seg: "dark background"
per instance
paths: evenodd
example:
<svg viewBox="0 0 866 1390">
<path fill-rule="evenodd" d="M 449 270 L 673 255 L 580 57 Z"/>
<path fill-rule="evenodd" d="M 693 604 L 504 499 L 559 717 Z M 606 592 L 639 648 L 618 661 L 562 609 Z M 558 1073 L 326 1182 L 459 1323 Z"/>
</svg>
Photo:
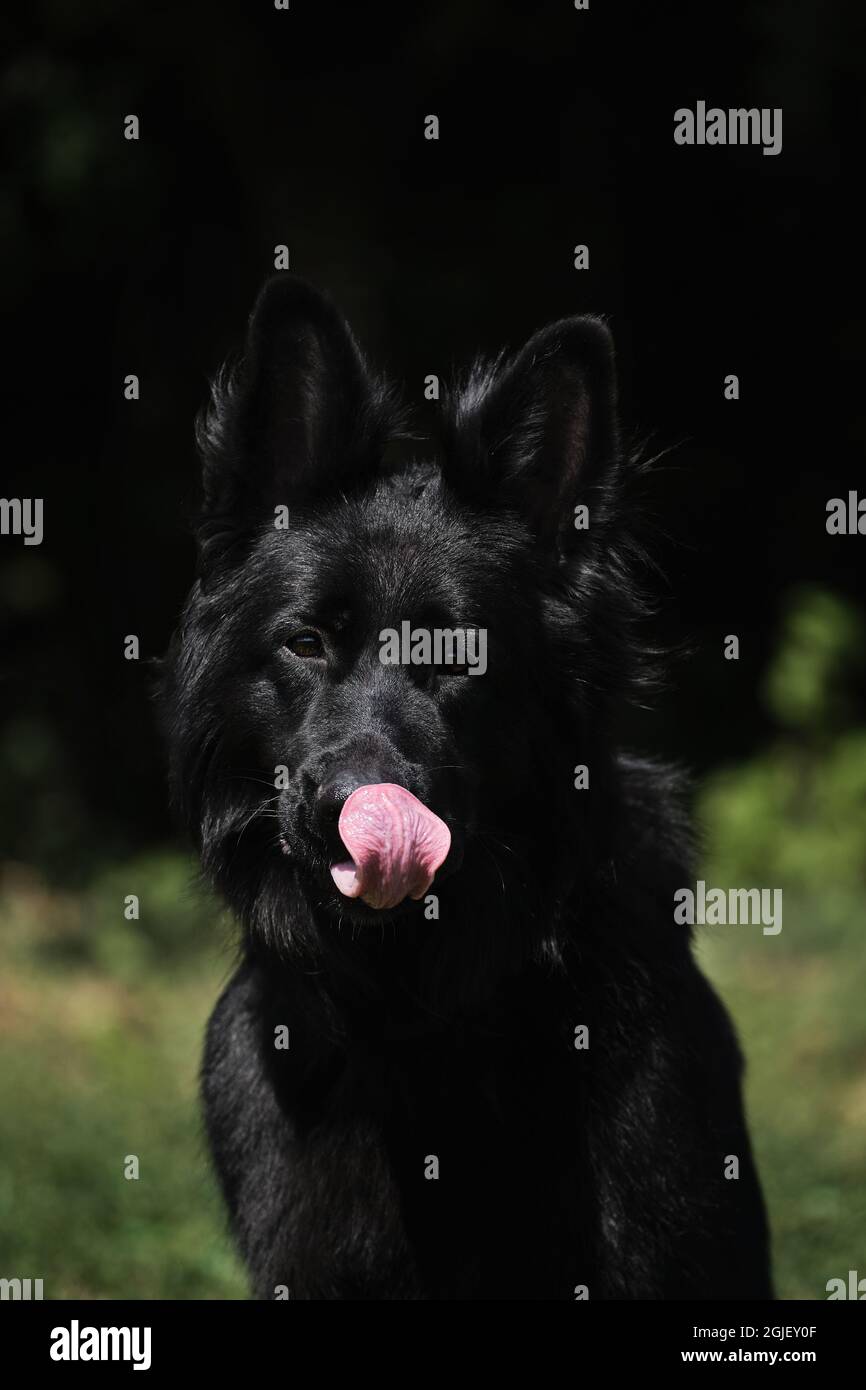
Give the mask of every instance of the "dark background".
<svg viewBox="0 0 866 1390">
<path fill-rule="evenodd" d="M 37 549 L 8 536 L 0 542 L 4 667 L 0 729 L 3 853 L 62 878 L 165 838 L 169 825 L 147 659 L 163 652 L 193 572 L 188 520 L 197 492 L 191 422 L 223 353 L 237 342 L 277 242 L 289 244 L 292 268 L 331 291 L 369 349 L 420 401 L 424 376 L 522 339 L 547 320 L 584 309 L 609 315 L 618 346 L 625 425 L 672 449 L 651 489 L 663 571 L 661 635 L 686 649 L 651 722 L 634 722 L 633 739 L 703 771 L 758 748 L 769 732 L 759 687 L 784 599 L 794 583 L 818 582 L 861 603 L 862 539 L 826 535 L 826 500 L 863 487 L 863 330 L 856 298 L 861 256 L 862 102 L 866 49 L 855 4 L 692 4 L 515 4 L 457 0 L 401 9 L 295 1 L 287 14 L 267 3 L 129 7 L 81 1 L 31 4 L 8 35 L 2 87 L 5 173 L 0 198 L 4 275 L 6 426 L 3 495 L 45 498 L 45 542 Z M 711 105 L 783 107 L 783 153 L 769 158 L 758 148 L 680 148 L 673 143 L 673 111 L 703 98 Z M 725 634 L 740 635 L 741 661 L 720 660 Z M 123 660 L 123 637 L 140 636 L 142 661 Z M 590 271 L 573 270 L 574 244 L 590 245 Z M 140 375 L 141 401 L 123 400 L 123 377 Z M 125 114 L 140 116 L 141 141 L 123 139 Z M 441 118 L 439 143 L 422 138 L 427 113 Z M 739 375 L 741 400 L 724 401 L 723 378 Z"/>
</svg>

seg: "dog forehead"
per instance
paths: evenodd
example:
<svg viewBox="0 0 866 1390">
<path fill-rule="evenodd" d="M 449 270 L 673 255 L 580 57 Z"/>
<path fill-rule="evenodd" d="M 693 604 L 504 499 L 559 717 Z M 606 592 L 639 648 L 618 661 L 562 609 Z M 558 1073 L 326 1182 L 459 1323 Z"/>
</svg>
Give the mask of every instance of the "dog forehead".
<svg viewBox="0 0 866 1390">
<path fill-rule="evenodd" d="M 509 527 L 485 516 L 463 510 L 437 488 L 381 486 L 368 494 L 339 498 L 296 513 L 285 530 L 276 533 L 271 527 L 261 541 L 264 587 L 287 604 L 296 601 L 307 611 L 339 616 L 343 611 L 366 614 L 370 619 L 408 617 L 426 610 L 469 618 L 499 601 L 519 544 Z"/>
<path fill-rule="evenodd" d="M 397 495 L 384 506 L 380 501 L 352 505 L 317 545 L 320 567 L 353 604 L 375 611 L 402 605 L 408 610 L 428 605 L 454 603 L 471 586 L 475 569 L 473 537 L 431 503 L 424 506 L 423 499 Z M 339 551 L 334 542 L 339 537 Z"/>
</svg>

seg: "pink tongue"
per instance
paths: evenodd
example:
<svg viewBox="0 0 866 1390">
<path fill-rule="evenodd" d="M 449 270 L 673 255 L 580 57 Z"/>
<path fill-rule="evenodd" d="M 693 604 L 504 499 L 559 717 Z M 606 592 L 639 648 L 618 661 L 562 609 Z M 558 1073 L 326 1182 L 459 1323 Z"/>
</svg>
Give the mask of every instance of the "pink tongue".
<svg viewBox="0 0 866 1390">
<path fill-rule="evenodd" d="M 417 900 L 424 896 L 450 848 L 451 836 L 447 825 L 408 790 L 396 784 L 376 784 L 358 787 L 344 802 L 338 825 L 340 835 L 351 859 L 331 866 L 331 875 L 340 893 L 349 898 L 361 897 L 369 906 L 379 909 L 397 906 L 407 895 Z"/>
</svg>

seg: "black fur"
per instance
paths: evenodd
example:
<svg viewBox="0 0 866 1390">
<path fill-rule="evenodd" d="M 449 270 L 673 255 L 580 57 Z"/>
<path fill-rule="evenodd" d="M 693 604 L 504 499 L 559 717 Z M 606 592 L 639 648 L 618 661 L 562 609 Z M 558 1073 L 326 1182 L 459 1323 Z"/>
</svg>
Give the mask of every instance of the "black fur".
<svg viewBox="0 0 866 1390">
<path fill-rule="evenodd" d="M 200 433 L 206 495 L 199 525 L 200 569 L 167 663 L 163 692 L 175 791 L 206 871 L 243 924 L 243 959 L 211 1017 L 202 1072 L 207 1129 L 234 1230 L 257 1296 L 317 1299 L 567 1299 L 585 1285 L 591 1298 L 770 1298 L 765 1214 L 741 1109 L 739 1048 L 724 1010 L 693 962 L 688 930 L 673 923 L 673 891 L 690 883 L 689 838 L 673 774 L 612 749 L 610 712 L 648 673 L 637 634 L 644 608 L 628 496 L 633 470 L 618 441 L 612 339 L 601 321 L 569 318 L 539 333 L 513 358 L 474 368 L 448 403 L 438 459 L 394 461 L 391 455 L 406 426 L 392 391 L 370 373 L 341 318 L 315 290 L 282 276 L 261 293 L 241 360 L 219 379 Z M 316 789 L 388 781 L 407 787 L 449 823 L 455 844 L 434 885 L 440 917 L 427 921 L 423 902 L 380 913 L 338 895 L 328 874 L 336 843 Z M 481 625 L 488 631 L 488 672 L 475 678 L 379 664 L 378 631 L 406 620 L 440 626 Z M 311 660 L 285 648 L 294 631 L 321 631 L 326 658 Z M 574 790 L 575 765 L 589 765 L 590 790 Z M 590 529 L 574 529 L 574 506 L 589 505 Z M 740 1179 L 725 1180 L 726 1155 L 740 1157 Z M 279 1024 L 291 1030 L 288 1051 L 273 1046 Z M 291 511 L 287 531 L 272 524 L 280 503 Z M 289 768 L 289 787 L 274 791 L 275 767 Z M 575 1028 L 588 1025 L 589 1049 L 574 1048 Z"/>
</svg>

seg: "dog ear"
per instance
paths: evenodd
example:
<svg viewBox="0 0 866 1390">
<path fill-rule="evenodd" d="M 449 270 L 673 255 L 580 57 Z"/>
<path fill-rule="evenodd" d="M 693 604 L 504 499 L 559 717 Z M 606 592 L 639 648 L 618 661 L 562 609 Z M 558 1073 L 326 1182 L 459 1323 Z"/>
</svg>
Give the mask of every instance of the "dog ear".
<svg viewBox="0 0 866 1390">
<path fill-rule="evenodd" d="M 235 365 L 224 369 L 215 382 L 210 405 L 198 422 L 197 436 L 203 464 L 204 502 L 199 530 L 203 556 L 219 548 L 219 542 L 237 540 L 274 513 L 274 507 L 302 502 L 324 492 L 356 486 L 375 469 L 397 418 L 391 390 L 370 373 L 347 324 L 331 302 L 318 290 L 293 276 L 279 275 L 264 285 L 251 315 L 243 355 Z"/>
<path fill-rule="evenodd" d="M 520 511 L 543 546 L 553 547 L 574 531 L 575 508 L 583 497 L 602 499 L 601 484 L 610 466 L 616 463 L 619 451 L 613 340 L 602 320 L 589 316 L 563 319 L 540 331 L 514 357 L 474 368 L 452 401 L 444 473 L 457 492 Z"/>
</svg>

